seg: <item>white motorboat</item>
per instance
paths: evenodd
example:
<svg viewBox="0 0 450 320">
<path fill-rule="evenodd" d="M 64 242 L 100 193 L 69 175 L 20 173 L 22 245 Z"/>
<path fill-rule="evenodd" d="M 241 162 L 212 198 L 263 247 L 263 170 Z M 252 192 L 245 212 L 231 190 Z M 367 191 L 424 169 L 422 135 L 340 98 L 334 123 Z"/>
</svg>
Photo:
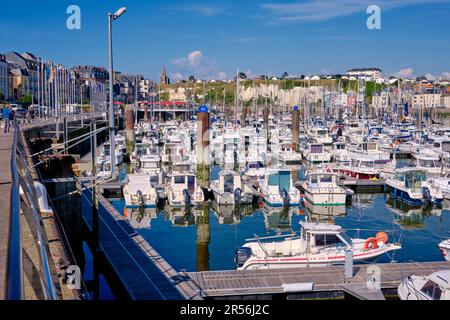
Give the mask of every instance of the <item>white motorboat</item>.
<svg viewBox="0 0 450 320">
<path fill-rule="evenodd" d="M 166 184 L 166 192 L 167 198 L 169 205 L 174 206 L 185 206 L 198 205 L 205 200 L 203 192 L 201 188 L 197 183 L 197 180 L 195 174 L 188 172 L 172 172 L 167 175 Z"/>
<path fill-rule="evenodd" d="M 247 179 L 254 180 L 256 180 L 264 176 L 266 170 L 265 166 L 265 162 L 263 158 L 257 156 L 253 156 L 248 158 L 245 168 L 241 172 L 243 176 Z"/>
<path fill-rule="evenodd" d="M 422 149 L 417 152 L 412 153 L 412 161 L 414 166 L 418 169 L 425 171 L 430 175 L 436 176 L 440 175 L 443 171 L 443 166 L 442 168 L 441 162 L 440 155 L 434 151 L 429 149 Z"/>
<path fill-rule="evenodd" d="M 139 166 L 140 172 L 149 174 L 154 175 L 158 175 L 162 171 L 161 168 L 161 159 L 159 155 L 152 154 L 148 154 L 140 156 L 139 161 Z"/>
<path fill-rule="evenodd" d="M 318 171 L 314 172 L 308 172 L 306 180 L 301 184 L 305 192 L 306 201 L 315 206 L 346 206 L 347 190 L 337 185 L 337 174 L 325 171 Z"/>
<path fill-rule="evenodd" d="M 375 160 L 371 156 L 360 154 L 350 153 L 351 160 L 350 165 L 341 167 L 340 170 L 341 173 L 353 178 L 360 180 L 371 180 L 380 178 L 381 170 L 381 166 L 376 164 Z"/>
<path fill-rule="evenodd" d="M 323 223 L 316 223 L 300 221 L 302 227 L 300 237 L 290 235 L 282 241 L 272 242 L 262 242 L 262 238 L 251 239 L 256 241 L 247 243 L 236 251 L 235 258 L 238 270 L 259 269 L 293 268 L 304 267 L 317 267 L 344 264 L 346 251 L 351 250 L 353 254 L 353 261 L 370 261 L 388 252 L 401 249 L 401 245 L 397 243 L 388 243 L 388 237 L 386 233 L 380 232 L 374 237 L 366 239 L 353 239 L 346 235 L 340 226 Z"/>
<path fill-rule="evenodd" d="M 445 240 L 440 243 L 439 244 L 439 248 L 441 252 L 446 260 L 446 261 L 450 261 L 450 239 L 446 239 L 448 240 Z"/>
<path fill-rule="evenodd" d="M 401 168 L 396 170 L 395 175 L 386 180 L 386 190 L 392 195 L 394 199 L 398 199 L 412 205 L 420 206 L 426 203 L 429 203 L 435 205 L 440 205 L 443 200 L 443 195 L 441 189 L 437 188 L 427 181 L 425 172 L 414 168 Z"/>
<path fill-rule="evenodd" d="M 290 169 L 282 169 L 268 168 L 259 183 L 260 191 L 266 204 L 271 207 L 294 206 L 298 206 L 300 203 L 300 191 L 294 187 L 292 179 L 292 174 Z"/>
<path fill-rule="evenodd" d="M 285 165 L 300 165 L 302 162 L 302 154 L 295 151 L 291 142 L 285 142 L 280 145 L 279 156 L 280 161 Z"/>
<path fill-rule="evenodd" d="M 217 180 L 211 180 L 210 187 L 214 194 L 215 199 L 217 204 L 221 205 L 234 204 L 248 204 L 252 203 L 253 199 L 253 194 L 250 188 L 241 181 L 241 176 L 236 172 L 229 170 L 224 170 L 220 172 Z"/>
<path fill-rule="evenodd" d="M 450 270 L 442 270 L 433 273 L 427 276 L 421 276 L 411 275 L 403 279 L 397 290 L 399 298 L 402 300 L 450 300 Z"/>
<path fill-rule="evenodd" d="M 312 164 L 316 164 L 327 163 L 331 162 L 331 154 L 328 152 L 326 152 L 323 144 L 309 144 L 309 148 L 305 151 L 305 160 Z"/>
<path fill-rule="evenodd" d="M 127 207 L 156 207 L 158 199 L 156 190 L 152 184 L 150 175 L 144 174 L 128 174 L 127 177 L 127 181 L 123 188 L 123 193 L 125 201 Z"/>
<path fill-rule="evenodd" d="M 126 139 L 124 135 L 120 134 L 119 134 L 115 136 L 115 143 L 116 147 L 122 151 L 122 153 L 126 153 L 127 152 Z"/>
<path fill-rule="evenodd" d="M 130 162 L 133 164 L 138 164 L 142 156 L 148 155 L 151 153 L 150 150 L 150 145 L 147 143 L 136 143 L 134 149 L 131 154 L 130 157 Z"/>
</svg>

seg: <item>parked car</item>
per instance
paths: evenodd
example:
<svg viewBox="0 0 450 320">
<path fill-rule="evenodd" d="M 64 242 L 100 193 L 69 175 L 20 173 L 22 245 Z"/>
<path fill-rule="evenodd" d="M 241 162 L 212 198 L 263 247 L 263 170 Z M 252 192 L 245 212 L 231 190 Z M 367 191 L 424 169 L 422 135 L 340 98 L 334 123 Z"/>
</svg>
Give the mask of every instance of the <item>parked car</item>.
<svg viewBox="0 0 450 320">
<path fill-rule="evenodd" d="M 22 108 L 17 108 L 15 111 L 15 117 L 18 119 L 26 119 L 27 117 L 28 111 L 26 109 Z"/>
</svg>

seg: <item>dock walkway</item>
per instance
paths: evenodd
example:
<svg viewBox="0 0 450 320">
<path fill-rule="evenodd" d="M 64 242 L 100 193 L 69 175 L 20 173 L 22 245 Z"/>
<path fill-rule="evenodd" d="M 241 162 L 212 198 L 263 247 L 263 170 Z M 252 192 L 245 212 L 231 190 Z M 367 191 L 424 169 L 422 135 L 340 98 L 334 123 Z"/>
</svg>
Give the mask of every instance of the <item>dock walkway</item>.
<svg viewBox="0 0 450 320">
<path fill-rule="evenodd" d="M 11 195 L 11 185 L 12 181 L 11 172 L 11 160 L 12 144 L 14 132 L 14 128 L 11 128 L 10 133 L 4 133 L 3 125 L 0 129 L 0 202 L 3 204 L 0 207 L 0 300 L 5 299 L 6 270 L 8 242 L 10 231 L 10 217 L 11 213 L 10 209 Z"/>
<path fill-rule="evenodd" d="M 198 287 L 202 296 L 212 298 L 222 298 L 236 296 L 247 296 L 281 294 L 293 293 L 292 289 L 299 285 L 313 283 L 313 292 L 325 292 L 342 291 L 361 299 L 380 299 L 384 298 L 380 290 L 373 290 L 368 288 L 367 283 L 373 270 L 380 270 L 380 289 L 390 289 L 397 288 L 403 278 L 412 274 L 417 275 L 427 275 L 433 272 L 444 269 L 450 269 L 450 262 L 430 262 L 428 263 L 393 263 L 362 265 L 354 265 L 354 278 L 346 280 L 343 266 L 311 268 L 273 269 L 261 270 L 192 272 L 186 273 Z"/>
</svg>

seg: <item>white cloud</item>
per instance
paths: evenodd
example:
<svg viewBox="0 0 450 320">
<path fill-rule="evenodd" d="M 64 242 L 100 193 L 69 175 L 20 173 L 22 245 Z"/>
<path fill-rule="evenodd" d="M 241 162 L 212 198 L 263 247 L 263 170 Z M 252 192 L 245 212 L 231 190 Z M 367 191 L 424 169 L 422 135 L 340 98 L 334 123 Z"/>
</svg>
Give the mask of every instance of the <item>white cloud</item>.
<svg viewBox="0 0 450 320">
<path fill-rule="evenodd" d="M 267 10 L 274 15 L 273 20 L 278 23 L 297 22 L 302 22 L 321 21 L 328 20 L 339 17 L 352 15 L 358 13 L 365 13 L 368 6 L 373 4 L 380 5 L 382 12 L 388 10 L 415 5 L 425 4 L 450 2 L 450 0 L 362 0 L 307 0 L 305 1 L 299 1 L 292 3 L 266 3 L 261 5 L 262 8 Z"/>
<path fill-rule="evenodd" d="M 442 75 L 443 79 L 450 80 L 450 72 L 443 72 Z"/>
<path fill-rule="evenodd" d="M 210 58 L 206 56 L 200 50 L 196 50 L 189 53 L 184 57 L 172 59 L 171 63 L 179 69 L 175 73 L 182 75 L 183 78 L 186 78 L 193 74 L 196 78 L 203 79 L 226 79 L 226 74 L 222 71 L 220 71 L 215 60 Z"/>
<path fill-rule="evenodd" d="M 184 7 L 178 8 L 176 8 L 180 11 L 183 11 L 193 13 L 198 15 L 203 16 L 209 17 L 218 15 L 223 14 L 226 12 L 224 8 L 223 7 L 208 5 L 199 4 L 201 5 L 189 5 Z"/>
<path fill-rule="evenodd" d="M 426 73 L 428 74 L 425 74 L 426 79 L 430 81 L 433 81 L 437 79 L 437 77 L 430 73 Z"/>
<path fill-rule="evenodd" d="M 393 76 L 397 78 L 414 78 L 413 69 L 411 68 L 405 68 L 391 74 Z"/>
</svg>

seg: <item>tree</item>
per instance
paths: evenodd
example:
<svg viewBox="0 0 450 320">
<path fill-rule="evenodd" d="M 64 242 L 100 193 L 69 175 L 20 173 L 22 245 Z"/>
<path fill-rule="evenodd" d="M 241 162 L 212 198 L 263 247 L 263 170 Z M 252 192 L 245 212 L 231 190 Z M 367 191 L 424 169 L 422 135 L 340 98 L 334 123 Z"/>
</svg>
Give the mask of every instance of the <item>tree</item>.
<svg viewBox="0 0 450 320">
<path fill-rule="evenodd" d="M 189 75 L 188 81 L 191 82 L 195 82 L 196 80 L 194 76 L 192 74 L 190 77 Z"/>
<path fill-rule="evenodd" d="M 0 101 L 3 101 L 5 97 L 3 93 L 1 91 L 0 93 Z"/>
<path fill-rule="evenodd" d="M 82 102 L 83 105 L 88 105 L 89 103 L 89 99 L 83 99 Z"/>
<path fill-rule="evenodd" d="M 240 80 L 241 79 L 243 80 L 247 79 L 247 75 L 243 72 L 239 72 L 238 76 Z"/>
<path fill-rule="evenodd" d="M 32 104 L 33 102 L 32 96 L 28 94 L 26 95 L 21 97 L 20 101 L 24 106 L 28 106 Z"/>
<path fill-rule="evenodd" d="M 286 72 L 284 72 L 281 77 L 281 79 L 285 79 L 290 75 Z"/>
</svg>

